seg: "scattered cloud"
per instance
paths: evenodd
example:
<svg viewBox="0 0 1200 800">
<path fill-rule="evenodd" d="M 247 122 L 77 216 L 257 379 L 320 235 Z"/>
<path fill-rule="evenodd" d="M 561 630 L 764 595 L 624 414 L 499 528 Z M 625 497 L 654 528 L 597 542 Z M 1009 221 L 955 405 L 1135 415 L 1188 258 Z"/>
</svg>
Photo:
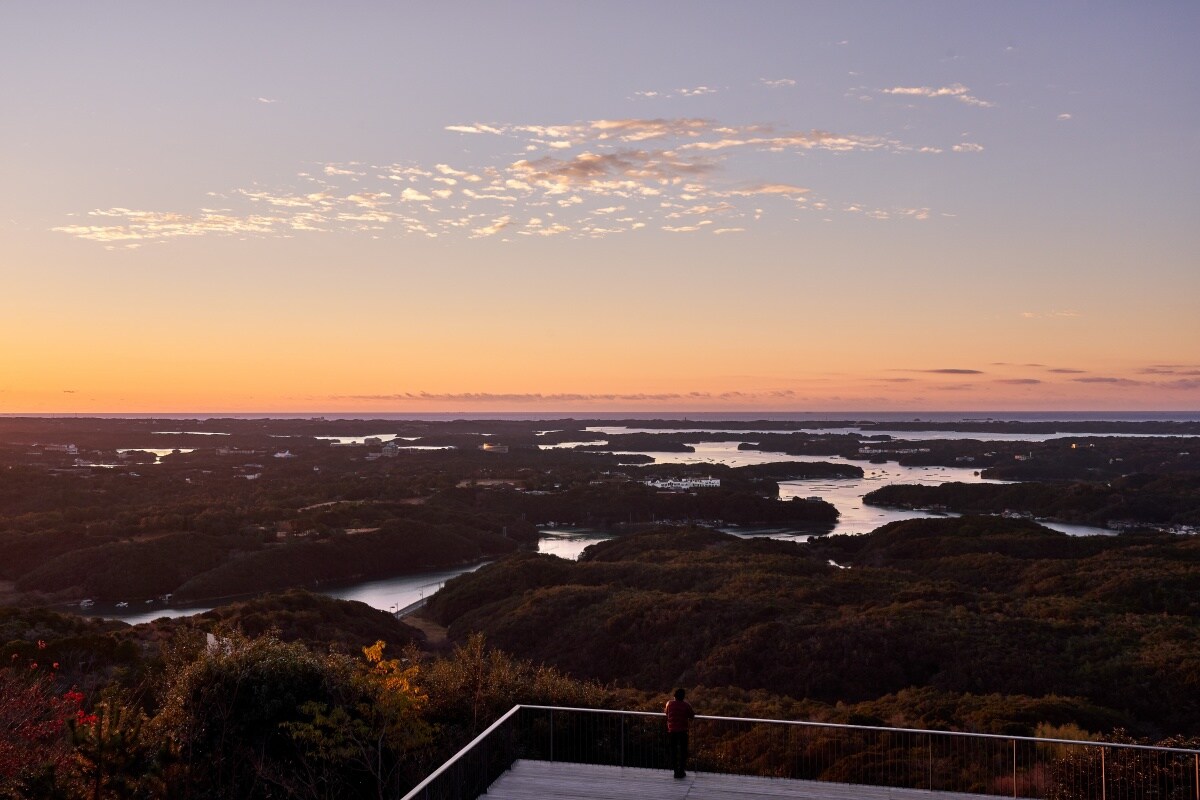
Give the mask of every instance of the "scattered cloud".
<svg viewBox="0 0 1200 800">
<path fill-rule="evenodd" d="M 1072 115 L 1069 113 L 1060 113 L 1056 119 L 1060 121 L 1067 121 L 1072 119 Z"/>
<path fill-rule="evenodd" d="M 644 99 L 670 99 L 678 97 L 689 98 L 718 93 L 718 89 L 704 85 L 687 88 L 678 88 L 672 91 L 650 90 L 638 90 L 633 93 L 634 97 Z"/>
<path fill-rule="evenodd" d="M 770 88 L 783 88 L 795 86 L 797 82 L 793 79 L 788 78 L 774 79 L 760 78 L 760 83 Z"/>
<path fill-rule="evenodd" d="M 267 104 L 273 104 L 279 102 L 275 99 L 272 99 L 260 96 L 256 98 L 258 103 Z"/>
<path fill-rule="evenodd" d="M 660 402 L 687 401 L 752 401 L 758 399 L 786 399 L 798 397 L 794 391 L 786 389 L 752 392 L 736 390 L 722 392 L 711 392 L 703 391 L 656 393 L 542 393 L 518 392 L 508 393 L 474 392 L 448 393 L 420 391 L 388 394 L 334 395 L 327 399 L 337 401 L 393 402 L 426 401 L 444 403 L 523 403 L 566 402 Z"/>
<path fill-rule="evenodd" d="M 471 148 L 473 164 L 454 164 L 448 158 L 429 164 L 328 163 L 298 175 L 291 186 L 250 186 L 209 193 L 208 207 L 185 211 L 138 210 L 120 206 L 74 215 L 54 231 L 116 247 L 135 247 L 144 242 L 201 236 L 288 236 L 315 232 L 453 236 L 565 235 L 588 238 L 655 229 L 670 233 L 738 234 L 772 212 L 818 211 L 824 220 L 836 212 L 860 213 L 875 220 L 928 220 L 933 214 L 929 208 L 880 208 L 829 200 L 810 188 L 786 180 L 797 158 L 816 158 L 825 153 L 909 153 L 920 149 L 891 138 L 822 130 L 793 131 L 768 124 L 727 125 L 712 119 L 685 116 L 608 118 L 555 124 L 518 124 L 475 121 L 444 126 L 448 133 L 478 138 Z M 544 218 L 548 209 L 559 209 L 553 221 L 535 225 L 530 221 Z"/>
<path fill-rule="evenodd" d="M 472 231 L 473 237 L 486 237 L 495 235 L 512 224 L 512 219 L 508 215 L 494 220 L 489 225 L 477 228 Z"/>
<path fill-rule="evenodd" d="M 1066 310 L 1053 310 L 1046 312 L 1036 312 L 1028 311 L 1020 312 L 1019 316 L 1026 319 L 1072 318 L 1078 318 L 1084 315 L 1076 310 L 1064 309 Z"/>
<path fill-rule="evenodd" d="M 953 368 L 941 368 L 937 369 L 909 370 L 909 371 L 933 374 L 966 375 L 979 375 L 986 374 L 982 371 L 973 369 Z"/>
<path fill-rule="evenodd" d="M 1152 365 L 1138 370 L 1140 374 L 1156 375 L 1200 376 L 1200 366 L 1194 365 L 1175 365 L 1161 364 L 1159 365 Z"/>
<path fill-rule="evenodd" d="M 960 153 L 973 153 L 982 152 L 985 148 L 978 143 L 964 142 L 963 143 L 955 144 L 952 148 L 953 152 Z"/>
<path fill-rule="evenodd" d="M 970 94 L 970 90 L 962 84 L 957 83 L 947 86 L 940 87 L 918 86 L 900 86 L 878 90 L 880 93 L 901 96 L 916 96 L 932 98 L 948 97 L 968 105 L 985 108 L 994 107 L 993 103 L 981 99 Z"/>
<path fill-rule="evenodd" d="M 1068 368 L 1050 368 L 1047 372 L 1058 374 L 1086 374 L 1087 370 Z"/>
<path fill-rule="evenodd" d="M 1145 382 L 1132 379 L 1116 377 L 1092 376 L 1069 379 L 1075 382 L 1091 384 L 1102 384 L 1126 386 L 1138 386 L 1145 385 Z"/>
<path fill-rule="evenodd" d="M 998 383 L 1012 385 L 1035 385 L 1044 383 L 1041 379 L 1028 378 L 1012 378 L 1008 379 L 997 379 L 993 382 Z"/>
</svg>

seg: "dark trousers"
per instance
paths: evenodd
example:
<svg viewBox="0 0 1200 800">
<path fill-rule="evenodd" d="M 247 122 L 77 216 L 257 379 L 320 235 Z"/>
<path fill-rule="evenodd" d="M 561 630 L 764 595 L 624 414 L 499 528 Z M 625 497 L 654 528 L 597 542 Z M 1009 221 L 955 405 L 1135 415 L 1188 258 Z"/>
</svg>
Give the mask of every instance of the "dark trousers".
<svg viewBox="0 0 1200 800">
<path fill-rule="evenodd" d="M 675 777 L 684 777 L 688 753 L 688 731 L 668 732 L 670 755 Z"/>
</svg>

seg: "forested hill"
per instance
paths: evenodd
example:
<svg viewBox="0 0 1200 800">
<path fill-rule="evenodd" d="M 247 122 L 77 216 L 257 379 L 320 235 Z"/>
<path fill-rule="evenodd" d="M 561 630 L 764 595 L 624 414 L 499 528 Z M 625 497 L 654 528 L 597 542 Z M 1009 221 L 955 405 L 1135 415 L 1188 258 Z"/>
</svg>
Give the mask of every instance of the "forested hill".
<svg viewBox="0 0 1200 800">
<path fill-rule="evenodd" d="M 1103 482 L 1041 483 L 1031 482 L 1008 484 L 984 483 L 969 484 L 952 482 L 934 486 L 896 484 L 882 487 L 865 495 L 864 501 L 875 505 L 910 508 L 938 508 L 963 513 L 1000 513 L 1011 510 L 1039 517 L 1097 526 L 1170 526 L 1200 526 L 1200 472 L 1192 471 L 1166 475 L 1134 474 Z"/>
<path fill-rule="evenodd" d="M 564 670 L 577 676 L 662 692 L 677 684 L 740 688 L 828 702 L 863 702 L 913 687 L 928 687 L 953 697 L 996 693 L 1032 697 L 1073 697 L 1069 716 L 1086 727 L 1117 721 L 1150 733 L 1200 732 L 1200 538 L 1163 535 L 1072 538 L 1029 522 L 989 516 L 896 522 L 865 536 L 822 537 L 807 545 L 737 538 L 702 529 L 665 529 L 594 545 L 577 564 L 548 556 L 518 555 L 449 583 L 430 603 L 430 610 L 459 639 L 478 629 L 500 648 Z"/>
</svg>

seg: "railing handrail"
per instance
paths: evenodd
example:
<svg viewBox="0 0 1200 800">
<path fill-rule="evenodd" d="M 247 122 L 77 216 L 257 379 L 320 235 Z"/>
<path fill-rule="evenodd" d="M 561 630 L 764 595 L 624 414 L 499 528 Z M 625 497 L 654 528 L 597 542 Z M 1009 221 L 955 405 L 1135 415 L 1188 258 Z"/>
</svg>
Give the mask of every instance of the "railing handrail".
<svg viewBox="0 0 1200 800">
<path fill-rule="evenodd" d="M 884 732 L 925 734 L 1031 742 L 1041 744 L 1059 744 L 1160 751 L 1185 754 L 1200 755 L 1200 749 L 1167 747 L 1160 746 L 1085 740 L 1062 739 L 940 730 L 857 725 L 796 720 L 696 715 L 696 719 L 713 721 L 787 725 Z M 511 714 L 518 708 L 554 711 L 566 711 L 636 716 L 663 717 L 664 713 L 626 710 L 520 704 L 507 714 Z"/>
<path fill-rule="evenodd" d="M 1200 772 L 1200 749 L 1169 747 L 1085 740 L 1076 740 L 922 729 L 856 725 L 795 720 L 697 715 L 695 719 L 708 721 L 801 726 L 841 730 L 933 735 L 1047 744 L 1067 745 L 1097 748 L 1118 748 L 1132 750 L 1143 750 L 1192 755 Z M 405 795 L 401 800 L 412 800 L 507 721 L 524 709 L 532 710 L 665 718 L 662 712 L 524 704 L 516 704 Z M 1200 794 L 1200 784 L 1196 790 Z"/>
<path fill-rule="evenodd" d="M 407 800 L 414 797 L 428 785 L 449 769 L 458 759 L 466 755 L 480 742 L 487 737 L 522 708 L 522 704 L 517 704 L 488 727 L 426 778 L 406 794 L 403 800 Z"/>
</svg>

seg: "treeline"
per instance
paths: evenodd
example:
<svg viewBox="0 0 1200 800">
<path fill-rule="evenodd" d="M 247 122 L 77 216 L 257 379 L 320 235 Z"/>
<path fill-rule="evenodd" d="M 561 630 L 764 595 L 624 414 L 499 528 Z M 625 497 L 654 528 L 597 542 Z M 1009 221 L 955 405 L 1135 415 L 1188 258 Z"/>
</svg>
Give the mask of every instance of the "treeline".
<svg viewBox="0 0 1200 800">
<path fill-rule="evenodd" d="M 494 513 L 519 516 L 537 524 L 550 523 L 604 528 L 661 521 L 719 521 L 727 524 L 753 526 L 764 525 L 832 526 L 838 518 L 838 510 L 829 502 L 796 498 L 785 501 L 751 491 L 740 491 L 724 487 L 704 488 L 686 492 L 664 491 L 630 480 L 609 480 L 576 485 L 554 492 L 532 492 L 506 488 L 465 487 L 442 493 L 430 502 L 450 503 Z M 771 485 L 771 492 L 777 492 L 777 486 Z"/>
<path fill-rule="evenodd" d="M 935 508 L 969 514 L 998 514 L 1010 510 L 1039 517 L 1103 527 L 1113 523 L 1168 525 L 1200 525 L 1200 472 L 1159 475 L 1140 474 L 1118 478 L 1109 482 L 1071 483 L 1067 485 L 1038 483 L 994 484 L 947 483 L 935 486 L 895 484 L 883 487 L 864 496 L 864 502 L 876 505 L 915 509 Z"/>
<path fill-rule="evenodd" d="M 452 581 L 430 601 L 430 611 L 459 638 L 480 630 L 501 648 L 585 678 L 663 692 L 678 683 L 735 688 L 823 702 L 866 702 L 920 687 L 960 696 L 989 694 L 1066 698 L 1073 711 L 1062 716 L 1085 727 L 1122 724 L 1147 733 L 1199 732 L 1200 699 L 1200 539 L 1170 535 L 1072 538 L 1025 521 L 970 517 L 893 523 L 869 535 L 821 537 L 806 545 L 737 539 L 706 530 L 664 530 L 593 545 L 577 564 L 545 556 L 519 555 Z"/>
<path fill-rule="evenodd" d="M 422 635 L 385 613 L 358 604 L 293 591 L 191 617 L 131 626 L 34 610 L 0 609 L 0 723 L 7 731 L 19 719 L 22 735 L 5 739 L 0 750 L 0 796 L 8 798 L 265 798 L 283 796 L 333 799 L 401 795 L 515 703 L 660 711 L 666 692 L 655 686 L 601 686 L 491 647 L 480 634 L 467 634 L 452 652 L 434 657 L 417 649 Z M 690 698 L 702 714 L 1089 738 L 1099 731 L 1120 741 L 1133 741 L 1114 727 L 1130 724 L 1130 714 L 1076 694 L 1034 696 L 916 686 L 864 700 L 825 701 L 718 683 L 693 686 Z M 742 565 L 753 564 L 751 582 L 771 571 L 781 583 L 807 583 L 821 575 L 823 553 L 797 559 L 777 542 L 747 542 L 743 553 L 709 532 L 694 530 L 619 539 L 587 563 L 628 584 L 615 592 L 633 593 L 643 579 L 675 578 L 660 585 L 665 595 L 684 593 L 707 573 L 677 562 L 681 546 L 711 562 L 729 556 Z M 787 775 L 798 764 L 797 755 L 747 728 L 697 743 L 695 757 Z M 552 579 L 580 577 L 557 572 L 566 561 L 518 556 L 508 560 L 524 581 L 511 589 L 527 602 Z M 634 619 L 594 620 L 589 631 L 626 628 L 634 643 L 630 661 L 652 661 L 679 641 L 632 626 Z M 881 754 L 848 740 L 817 777 L 830 780 Z M 869 558 L 907 563 L 907 537 L 900 532 L 871 546 Z M 889 771 L 925 770 L 927 751 L 888 751 Z M 719 644 L 712 632 L 696 624 L 686 628 L 701 653 Z M 640 733 L 651 750 L 662 748 L 661 717 Z M 1034 529 L 1011 528 L 1000 551 L 1018 547 Z M 936 549 L 985 552 L 990 546 L 965 544 L 953 538 Z M 831 540 L 829 550 L 848 560 L 858 545 Z M 621 569 L 640 560 L 649 573 L 633 579 Z M 483 602 L 496 587 L 491 579 L 474 587 Z M 1199 740 L 1175 737 L 1160 743 L 1195 747 Z M 901 637 L 908 626 L 901 614 L 889 634 Z M 1192 698 L 1180 694 L 1180 716 L 1189 714 Z M 550 616 L 543 637 L 562 635 Z M 1141 680 L 1136 673 L 1117 672 L 1112 680 Z M 1191 669 L 1195 648 L 1178 669 Z M 874 695 L 880 687 L 864 684 L 863 694 Z M 555 615 L 568 612 L 561 602 L 552 604 Z M 717 589 L 723 576 L 713 576 L 708 588 Z M 980 531 L 966 531 L 961 538 L 976 539 Z"/>
<path fill-rule="evenodd" d="M 401 506 L 391 510 L 387 518 L 361 531 L 301 529 L 280 539 L 275 532 L 231 526 L 230 532 L 176 532 L 96 542 L 70 533 L 28 533 L 16 531 L 0 532 L 0 577 L 14 582 L 15 589 L 31 597 L 89 597 L 96 600 L 135 600 L 173 593 L 177 600 L 198 600 L 288 588 L 384 577 L 451 566 L 505 554 L 537 539 L 535 528 L 518 520 L 451 507 Z"/>
<path fill-rule="evenodd" d="M 739 445 L 740 449 L 778 452 L 800 456 L 834 456 L 876 462 L 894 461 L 904 466 L 942 466 L 963 467 L 981 471 L 984 477 L 1006 480 L 1051 481 L 1082 480 L 1105 480 L 1135 473 L 1168 474 L 1200 470 L 1200 449 L 1190 446 L 1191 439 L 1168 437 L 1066 436 L 1041 442 L 1005 441 L 984 441 L 971 439 L 923 440 L 915 432 L 913 440 L 895 439 L 888 434 L 827 433 L 766 434 Z"/>
</svg>

